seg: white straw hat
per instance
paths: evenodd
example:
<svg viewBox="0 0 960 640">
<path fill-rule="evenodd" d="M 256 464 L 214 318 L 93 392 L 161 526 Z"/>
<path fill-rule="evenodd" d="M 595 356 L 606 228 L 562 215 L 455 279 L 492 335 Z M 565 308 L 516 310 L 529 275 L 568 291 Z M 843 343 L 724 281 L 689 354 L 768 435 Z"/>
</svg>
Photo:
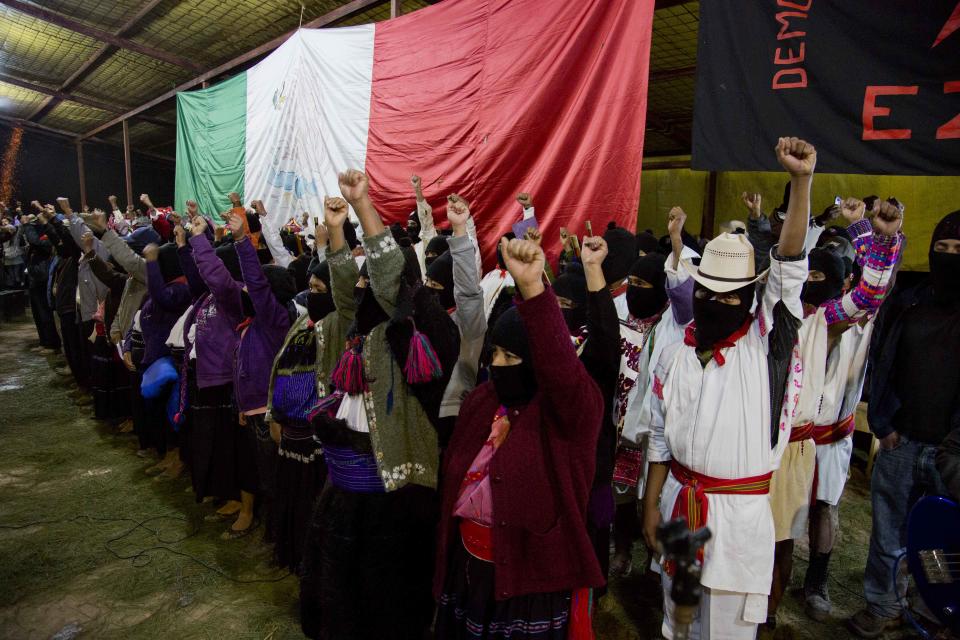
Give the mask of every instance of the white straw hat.
<svg viewBox="0 0 960 640">
<path fill-rule="evenodd" d="M 723 233 L 712 240 L 706 245 L 703 256 L 698 267 L 689 258 L 682 261 L 684 267 L 698 283 L 714 292 L 723 293 L 735 290 L 755 282 L 764 274 L 755 272 L 754 249 L 752 245 L 743 233 Z"/>
</svg>

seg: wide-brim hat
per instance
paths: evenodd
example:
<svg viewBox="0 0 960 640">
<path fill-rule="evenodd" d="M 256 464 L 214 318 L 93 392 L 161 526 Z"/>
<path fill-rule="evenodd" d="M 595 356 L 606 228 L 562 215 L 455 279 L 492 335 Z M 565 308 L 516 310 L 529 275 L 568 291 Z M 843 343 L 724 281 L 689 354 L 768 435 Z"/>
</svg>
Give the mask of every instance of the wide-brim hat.
<svg viewBox="0 0 960 640">
<path fill-rule="evenodd" d="M 753 246 L 743 233 L 724 233 L 711 240 L 706 246 L 699 265 L 695 265 L 691 259 L 685 259 L 680 262 L 695 281 L 714 292 L 723 293 L 735 290 L 756 282 L 766 273 L 756 273 Z"/>
</svg>

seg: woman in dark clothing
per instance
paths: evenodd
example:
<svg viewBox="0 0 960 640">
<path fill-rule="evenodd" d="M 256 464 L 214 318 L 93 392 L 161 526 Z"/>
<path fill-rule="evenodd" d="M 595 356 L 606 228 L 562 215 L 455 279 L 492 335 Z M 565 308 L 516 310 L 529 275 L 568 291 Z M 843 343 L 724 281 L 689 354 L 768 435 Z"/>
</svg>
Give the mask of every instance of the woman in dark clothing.
<svg viewBox="0 0 960 640">
<path fill-rule="evenodd" d="M 590 629 L 588 588 L 602 586 L 603 578 L 587 532 L 587 505 L 594 476 L 597 439 L 604 413 L 604 398 L 577 356 L 554 293 L 542 283 L 544 256 L 539 246 L 529 240 L 514 240 L 502 242 L 503 257 L 523 299 L 498 319 L 492 333 L 495 352 L 490 369 L 491 381 L 476 388 L 464 402 L 444 461 L 442 503 L 434 591 L 439 600 L 436 636 L 447 639 L 486 637 L 556 639 L 577 638 Z"/>
<path fill-rule="evenodd" d="M 91 369 L 91 389 L 94 400 L 94 412 L 97 419 L 117 421 L 130 415 L 129 388 L 129 376 L 115 346 L 111 341 L 109 329 L 114 320 L 127 279 L 127 274 L 98 256 L 94 250 L 92 233 L 87 232 L 82 236 L 83 250 L 81 261 L 88 262 L 95 277 L 108 287 L 109 292 L 105 300 L 100 301 L 100 306 L 95 318 L 95 330 L 96 336 L 93 348 L 93 361 L 90 365 Z"/>
<path fill-rule="evenodd" d="M 143 256 L 146 262 L 148 295 L 141 309 L 140 324 L 144 347 L 140 371 L 145 372 L 157 359 L 170 355 L 166 342 L 173 325 L 190 304 L 190 292 L 177 259 L 176 246 L 170 242 L 160 247 L 153 243 L 144 247 Z M 159 398 L 144 400 L 144 425 L 147 440 L 164 459 L 158 466 L 163 472 L 171 466 L 176 467 L 179 463 L 177 434 L 167 420 L 164 403 L 166 399 L 164 394 Z"/>
</svg>

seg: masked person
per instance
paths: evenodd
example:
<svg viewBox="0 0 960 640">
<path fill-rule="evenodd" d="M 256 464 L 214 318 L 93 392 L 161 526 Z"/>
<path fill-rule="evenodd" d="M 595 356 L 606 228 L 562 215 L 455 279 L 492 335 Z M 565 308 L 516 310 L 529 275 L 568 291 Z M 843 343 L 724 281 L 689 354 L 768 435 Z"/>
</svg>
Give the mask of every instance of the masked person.
<svg viewBox="0 0 960 640">
<path fill-rule="evenodd" d="M 326 479 L 326 469 L 320 444 L 315 437 L 309 416 L 318 399 L 318 387 L 323 389 L 320 351 L 325 343 L 323 336 L 336 329 L 335 324 L 352 322 L 352 317 L 337 314 L 332 293 L 330 267 L 324 260 L 310 269 L 309 288 L 302 300 L 307 312 L 296 319 L 288 332 L 272 366 L 264 420 L 269 425 L 272 437 L 277 443 L 276 497 L 274 501 L 273 522 L 274 557 L 278 564 L 299 574 L 307 530 L 315 501 Z"/>
<path fill-rule="evenodd" d="M 798 381 L 792 364 L 799 361 L 794 348 L 802 313 L 800 292 L 807 277 L 804 243 L 809 215 L 809 196 L 817 154 L 812 145 L 796 138 L 780 138 L 776 148 L 778 160 L 790 175 L 792 190 L 779 243 L 771 252 L 771 266 L 762 299 L 753 313 L 756 279 L 753 248 L 743 234 L 724 234 L 708 243 L 698 268 L 686 260 L 683 265 L 696 281 L 693 305 L 694 322 L 688 328 L 683 342 L 673 345 L 660 356 L 653 383 L 652 426 L 648 449 L 650 465 L 644 496 L 644 534 L 650 548 L 657 548 L 656 528 L 660 521 L 684 516 L 692 531 L 708 525 L 713 535 L 702 551 L 704 593 L 690 631 L 693 637 L 755 638 L 758 624 L 765 621 L 775 545 L 773 521 L 768 499 L 769 481 L 789 438 L 786 429 L 795 403 L 784 391 Z M 664 611 L 663 636 L 672 639 L 674 606 L 670 596 L 674 567 L 668 563 L 663 570 Z"/>
<path fill-rule="evenodd" d="M 646 466 L 643 454 L 646 444 L 645 439 L 650 430 L 649 400 L 651 373 L 664 348 L 683 339 L 684 328 L 692 318 L 693 281 L 685 270 L 679 269 L 681 259 L 695 258 L 699 255 L 682 243 L 682 232 L 686 214 L 678 207 L 674 207 L 669 214 L 668 224 L 671 252 L 666 259 L 654 249 L 656 238 L 639 235 L 638 244 L 643 254 L 633 265 L 627 278 L 628 319 L 620 321 L 620 364 L 613 410 L 613 419 L 618 428 L 617 450 L 613 475 L 616 510 L 614 524 L 615 555 L 611 565 L 611 575 L 626 576 L 632 569 L 632 542 L 640 535 L 637 508 Z"/>
<path fill-rule="evenodd" d="M 872 246 L 864 256 L 863 275 L 854 289 L 844 293 L 846 270 L 842 255 L 826 247 L 814 248 L 808 257 L 809 275 L 801 293 L 805 313 L 798 339 L 802 362 L 801 384 L 796 410 L 791 421 L 790 442 L 771 481 L 770 500 L 773 512 L 777 545 L 768 611 L 767 628 L 776 628 L 776 613 L 792 572 L 793 541 L 806 532 L 812 491 L 838 502 L 845 481 L 853 442 L 839 443 L 852 435 L 854 410 L 861 391 L 871 319 L 881 302 L 891 279 L 900 251 L 900 211 L 895 210 L 889 220 L 881 216 L 874 217 L 874 231 L 866 220 L 866 242 Z M 807 574 L 807 609 L 814 618 L 825 619 L 829 611 L 817 606 L 817 597 L 826 598 L 826 568 L 818 549 L 811 551 L 811 569 Z M 837 422 L 838 403 L 848 395 L 853 398 L 850 417 L 843 429 L 830 426 Z M 843 205 L 849 216 L 862 215 L 864 204 L 849 198 Z M 815 541 L 822 544 L 817 531 L 811 526 Z M 850 234 L 860 233 L 852 227 Z"/>
<path fill-rule="evenodd" d="M 895 624 L 901 613 L 901 594 L 893 580 L 893 566 L 906 542 L 903 535 L 907 515 L 917 500 L 925 494 L 945 494 L 946 488 L 933 462 L 938 447 L 951 430 L 960 424 L 960 369 L 957 364 L 960 353 L 960 210 L 942 218 L 934 230 L 929 249 L 930 278 L 921 284 L 890 297 L 877 318 L 871 348 L 872 372 L 868 413 L 870 429 L 880 441 L 880 450 L 875 461 L 871 486 L 873 523 L 864 581 L 866 608 L 849 619 L 848 626 L 858 635 L 866 638 L 877 637 Z M 922 384 L 935 371 L 937 384 Z"/>
<path fill-rule="evenodd" d="M 523 299 L 499 318 L 492 334 L 496 350 L 490 372 L 492 380 L 477 387 L 464 403 L 444 462 L 442 502 L 434 590 L 439 602 L 435 635 L 451 639 L 498 635 L 508 627 L 512 638 L 582 638 L 591 631 L 587 589 L 604 583 L 586 528 L 587 504 L 594 473 L 596 439 L 604 413 L 602 395 L 576 354 L 554 293 L 542 285 L 543 251 L 532 241 L 514 240 L 503 243 L 502 254 Z M 576 412 L 570 409 L 571 398 L 577 398 Z"/>
<path fill-rule="evenodd" d="M 438 436 L 431 415 L 414 389 L 423 384 L 442 391 L 449 379 L 449 367 L 430 371 L 426 380 L 412 375 L 430 367 L 429 333 L 438 313 L 440 325 L 451 321 L 435 301 L 421 299 L 433 309 L 431 322 L 416 322 L 417 334 L 410 335 L 410 316 L 428 311 L 413 308 L 412 293 L 421 287 L 416 253 L 402 251 L 384 226 L 369 197 L 367 176 L 353 169 L 339 176 L 342 198 L 327 198 L 324 211 L 330 240 L 326 251 L 336 312 L 321 320 L 317 383 L 319 401 L 311 415 L 328 469 L 328 483 L 317 502 L 305 543 L 300 597 L 301 625 L 306 636 L 341 639 L 382 637 L 421 638 L 430 624 L 433 608 L 430 593 L 439 459 Z M 361 274 L 346 248 L 342 230 L 349 202 L 363 226 L 366 276 Z M 457 353 L 433 352 L 436 362 L 452 366 Z M 404 331 L 409 331 L 407 343 L 393 339 Z"/>
</svg>

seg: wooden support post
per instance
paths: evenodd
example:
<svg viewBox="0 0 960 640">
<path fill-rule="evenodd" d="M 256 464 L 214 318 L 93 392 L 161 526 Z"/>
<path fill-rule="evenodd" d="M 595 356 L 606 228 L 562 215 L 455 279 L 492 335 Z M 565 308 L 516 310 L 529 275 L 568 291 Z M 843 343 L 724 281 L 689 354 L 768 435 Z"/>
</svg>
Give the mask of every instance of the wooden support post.
<svg viewBox="0 0 960 640">
<path fill-rule="evenodd" d="M 123 142 L 124 161 L 125 175 L 125 181 L 127 200 L 128 204 L 134 203 L 132 181 L 130 142 L 129 133 L 129 126 L 127 120 L 122 120 Z"/>
<path fill-rule="evenodd" d="M 76 143 L 78 168 L 78 172 L 80 191 L 80 203 L 81 211 L 87 204 L 87 196 L 85 180 L 85 172 L 83 154 L 83 143 L 81 140 L 77 140 Z"/>
<path fill-rule="evenodd" d="M 710 239 L 715 235 L 715 220 L 718 172 L 710 171 L 708 177 L 705 202 L 700 233 L 701 238 Z"/>
<path fill-rule="evenodd" d="M 401 15 L 401 5 L 400 7 L 401 0 L 390 0 L 391 18 L 395 18 Z"/>
</svg>

